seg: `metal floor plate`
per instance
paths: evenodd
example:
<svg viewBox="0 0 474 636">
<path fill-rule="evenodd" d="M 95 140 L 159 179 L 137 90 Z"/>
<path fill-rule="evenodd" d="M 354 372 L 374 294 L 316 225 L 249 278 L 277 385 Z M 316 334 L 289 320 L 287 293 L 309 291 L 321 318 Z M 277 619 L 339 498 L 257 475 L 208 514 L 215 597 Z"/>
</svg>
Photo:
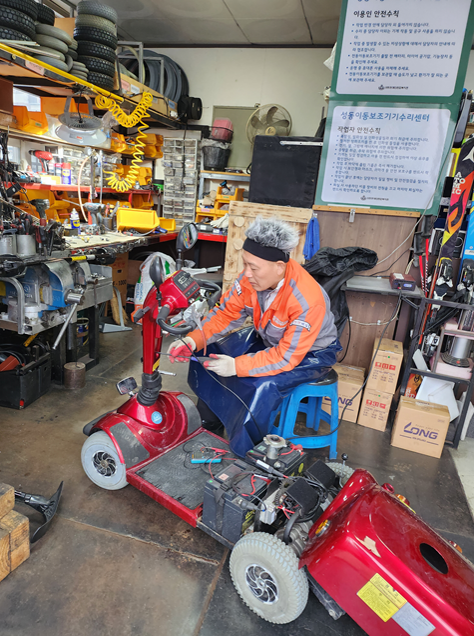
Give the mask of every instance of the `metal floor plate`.
<svg viewBox="0 0 474 636">
<path fill-rule="evenodd" d="M 176 447 L 158 458 L 136 473 L 146 481 L 191 510 L 203 503 L 204 484 L 210 478 L 209 465 L 195 464 L 190 464 L 190 454 L 204 446 L 209 446 L 228 450 L 229 446 L 226 442 L 204 432 Z M 213 473 L 219 472 L 224 466 L 220 463 L 210 466 Z"/>
</svg>

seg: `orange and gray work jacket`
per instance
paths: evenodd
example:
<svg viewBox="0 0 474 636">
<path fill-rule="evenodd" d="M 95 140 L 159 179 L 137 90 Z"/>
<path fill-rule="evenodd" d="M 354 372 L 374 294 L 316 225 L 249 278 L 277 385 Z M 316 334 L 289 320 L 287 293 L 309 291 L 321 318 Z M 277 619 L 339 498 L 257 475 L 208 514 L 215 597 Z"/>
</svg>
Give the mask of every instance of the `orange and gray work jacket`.
<svg viewBox="0 0 474 636">
<path fill-rule="evenodd" d="M 242 325 L 248 317 L 252 318 L 255 328 L 267 348 L 259 352 L 235 357 L 237 377 L 255 377 L 275 375 L 286 371 L 290 371 L 299 364 L 307 353 L 323 349 L 330 345 L 338 337 L 327 294 L 314 278 L 295 261 L 291 258 L 287 264 L 284 282 L 269 307 L 265 309 L 265 300 L 271 291 L 258 292 L 253 289 L 246 276 L 242 273 L 223 297 L 219 306 L 215 307 L 202 321 L 202 331 L 197 329 L 188 334 L 195 342 L 199 351 L 204 347 L 205 341 L 210 344 Z"/>
</svg>

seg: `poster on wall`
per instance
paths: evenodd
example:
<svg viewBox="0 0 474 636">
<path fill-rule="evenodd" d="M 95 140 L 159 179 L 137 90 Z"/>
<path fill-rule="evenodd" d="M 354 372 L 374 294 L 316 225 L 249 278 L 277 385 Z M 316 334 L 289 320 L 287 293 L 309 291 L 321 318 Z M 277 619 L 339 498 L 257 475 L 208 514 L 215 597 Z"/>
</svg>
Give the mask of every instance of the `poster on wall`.
<svg viewBox="0 0 474 636">
<path fill-rule="evenodd" d="M 470 0 L 347 0 L 336 87 L 337 94 L 400 96 L 402 101 L 409 96 L 449 97 L 454 93 L 471 4 Z"/>
<path fill-rule="evenodd" d="M 430 207 L 440 172 L 443 152 L 451 114 L 449 109 L 373 106 L 353 106 L 337 105 L 332 113 L 327 154 L 321 197 L 323 202 L 375 207 L 425 210 Z"/>
</svg>

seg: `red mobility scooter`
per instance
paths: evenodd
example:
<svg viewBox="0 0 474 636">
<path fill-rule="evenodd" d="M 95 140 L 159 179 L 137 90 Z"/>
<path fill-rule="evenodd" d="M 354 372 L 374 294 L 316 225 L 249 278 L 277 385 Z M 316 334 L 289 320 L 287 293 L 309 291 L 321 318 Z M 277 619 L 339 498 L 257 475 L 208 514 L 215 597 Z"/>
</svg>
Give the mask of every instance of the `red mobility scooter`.
<svg viewBox="0 0 474 636">
<path fill-rule="evenodd" d="M 193 526 L 201 529 L 232 550 L 229 567 L 235 587 L 244 602 L 260 617 L 275 624 L 293 621 L 303 612 L 311 589 L 335 620 L 346 612 L 371 636 L 474 636 L 474 568 L 457 549 L 424 523 L 388 483 L 381 487 L 366 470 L 353 471 L 343 464 L 317 461 L 311 465 L 302 449 L 275 435 L 268 435 L 242 458 L 233 456 L 226 440 L 202 428 L 200 416 L 192 400 L 183 393 L 162 391 L 159 364 L 163 330 L 179 336 L 191 331 L 192 325 L 173 326 L 167 321 L 197 300 L 208 285 L 180 270 L 165 280 L 157 258 L 151 272 L 155 285 L 147 296 L 141 315 L 143 326 L 143 383 L 138 393 L 132 377 L 118 383 L 118 390 L 131 396 L 118 410 L 103 415 L 84 427 L 87 438 L 82 449 L 82 463 L 87 476 L 100 487 L 116 491 L 130 483 Z M 177 243 L 180 250 L 191 247 L 196 235 L 194 225 L 182 229 Z"/>
</svg>

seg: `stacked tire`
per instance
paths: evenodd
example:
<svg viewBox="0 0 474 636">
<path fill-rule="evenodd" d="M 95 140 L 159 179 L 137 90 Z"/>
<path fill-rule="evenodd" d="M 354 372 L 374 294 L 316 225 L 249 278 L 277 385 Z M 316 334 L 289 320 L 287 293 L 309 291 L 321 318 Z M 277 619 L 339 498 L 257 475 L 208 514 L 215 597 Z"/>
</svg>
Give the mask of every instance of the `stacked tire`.
<svg viewBox="0 0 474 636">
<path fill-rule="evenodd" d="M 38 4 L 33 0 L 0 0 L 0 39 L 4 40 L 35 41 L 35 23 L 38 19 L 38 8 L 43 5 Z"/>
<path fill-rule="evenodd" d="M 36 41 L 40 46 L 36 48 L 32 51 L 32 55 L 42 62 L 66 72 L 74 73 L 72 68 L 74 64 L 73 55 L 75 44 L 73 38 L 63 30 L 51 25 L 51 16 L 45 13 L 45 19 L 47 19 L 48 23 L 38 21 L 36 25 Z M 42 5 L 39 5 L 43 10 L 49 8 Z"/>
<path fill-rule="evenodd" d="M 114 9 L 110 7 L 91 0 L 82 0 L 77 6 L 77 15 L 75 24 L 74 37 L 78 44 L 77 50 L 78 56 L 78 62 L 82 64 L 88 69 L 90 82 L 95 85 L 108 90 L 114 90 L 114 83 L 117 41 L 117 24 L 118 16 Z"/>
</svg>

